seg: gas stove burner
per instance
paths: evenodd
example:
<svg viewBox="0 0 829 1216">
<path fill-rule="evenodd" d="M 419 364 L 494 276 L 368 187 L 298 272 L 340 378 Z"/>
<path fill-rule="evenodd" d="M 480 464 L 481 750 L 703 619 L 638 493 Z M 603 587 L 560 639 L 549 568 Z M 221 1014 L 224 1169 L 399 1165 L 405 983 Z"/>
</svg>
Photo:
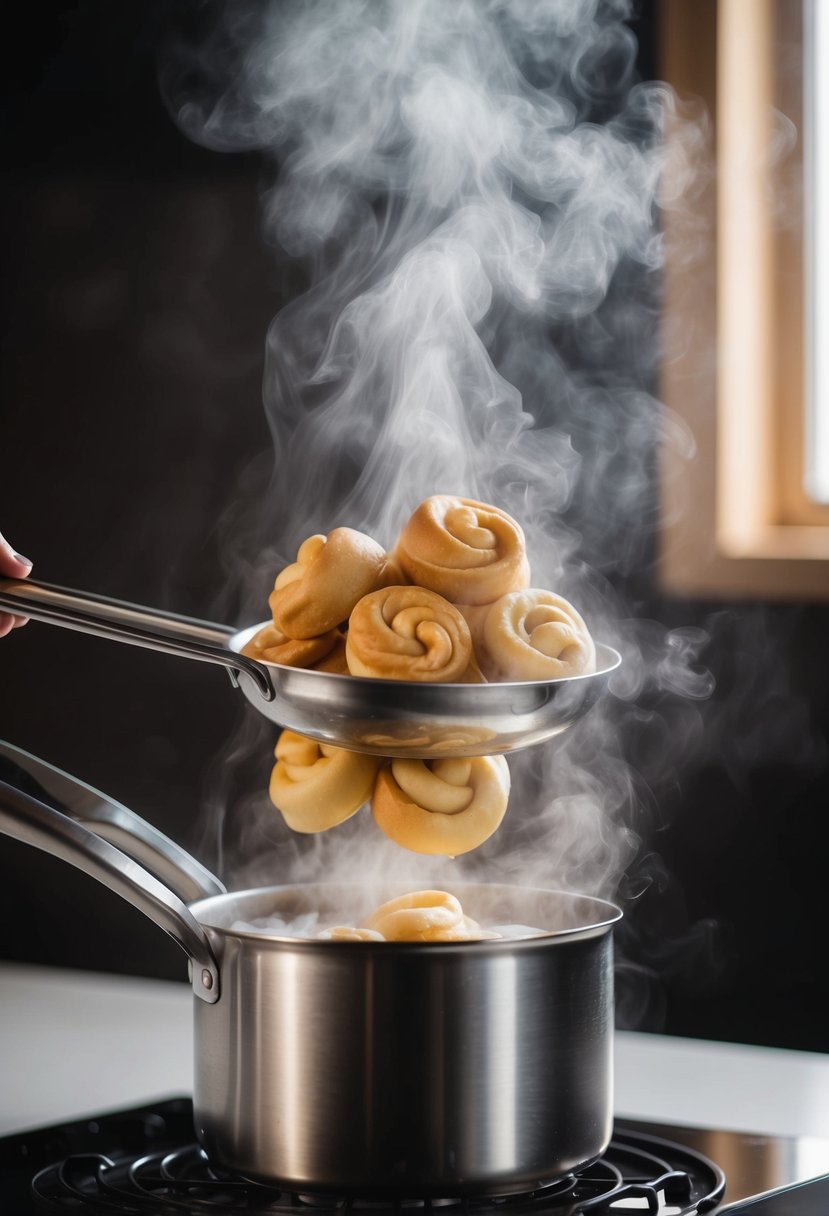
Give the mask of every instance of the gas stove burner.
<svg viewBox="0 0 829 1216">
<path fill-rule="evenodd" d="M 701 1159 L 695 1164 L 712 1175 L 702 1182 L 684 1169 L 665 1169 L 667 1163 L 656 1155 L 657 1146 L 672 1155 L 673 1146 L 656 1143 L 647 1150 L 613 1140 L 604 1158 L 585 1170 L 526 1194 L 493 1198 L 475 1196 L 438 1199 L 407 1197 L 380 1199 L 293 1194 L 214 1171 L 195 1144 L 175 1151 L 115 1161 L 99 1154 L 77 1154 L 40 1172 L 32 1182 L 37 1212 L 146 1213 L 215 1213 L 256 1212 L 264 1216 L 329 1216 L 333 1213 L 360 1216 L 418 1211 L 477 1216 L 514 1216 L 533 1213 L 560 1216 L 618 1216 L 626 1210 L 674 1216 L 711 1211 L 724 1191 L 715 1167 Z"/>
<path fill-rule="evenodd" d="M 53 1163 L 38 1171 L 30 1186 L 35 1213 L 122 1214 L 129 1216 L 196 1216 L 254 1212 L 264 1216 L 379 1216 L 386 1213 L 437 1212 L 450 1216 L 623 1216 L 630 1211 L 664 1216 L 692 1216 L 712 1211 L 724 1196 L 724 1174 L 705 1157 L 685 1147 L 647 1135 L 619 1130 L 602 1158 L 585 1169 L 525 1194 L 506 1197 L 465 1196 L 441 1199 L 404 1196 L 385 1199 L 297 1194 L 251 1182 L 212 1168 L 201 1150 L 193 1143 L 192 1106 L 182 1099 L 86 1123 L 87 1137 L 82 1137 L 80 1124 L 63 1131 L 63 1140 L 52 1139 Z"/>
</svg>

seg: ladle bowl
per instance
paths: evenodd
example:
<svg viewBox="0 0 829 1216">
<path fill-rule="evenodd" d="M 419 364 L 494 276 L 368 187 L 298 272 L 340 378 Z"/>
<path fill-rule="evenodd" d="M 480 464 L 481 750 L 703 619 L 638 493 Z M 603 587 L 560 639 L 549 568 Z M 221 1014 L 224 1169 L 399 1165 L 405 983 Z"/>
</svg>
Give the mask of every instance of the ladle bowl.
<svg viewBox="0 0 829 1216">
<path fill-rule="evenodd" d="M 264 622 L 234 632 L 233 628 L 29 580 L 1 580 L 0 608 L 32 619 L 179 656 L 222 665 L 253 707 L 275 723 L 324 743 L 368 754 L 419 759 L 508 753 L 544 742 L 561 734 L 589 711 L 606 687 L 609 676 L 621 663 L 621 655 L 609 646 L 597 645 L 597 668 L 594 672 L 556 680 L 481 684 L 433 684 L 361 678 L 256 661 L 240 653 Z"/>
</svg>

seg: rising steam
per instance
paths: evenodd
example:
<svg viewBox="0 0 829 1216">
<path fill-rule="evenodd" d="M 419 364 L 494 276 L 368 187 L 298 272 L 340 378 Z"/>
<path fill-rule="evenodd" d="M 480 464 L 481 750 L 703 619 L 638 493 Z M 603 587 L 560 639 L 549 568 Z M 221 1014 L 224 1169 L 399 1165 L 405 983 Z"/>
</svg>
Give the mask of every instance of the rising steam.
<svg viewBox="0 0 829 1216">
<path fill-rule="evenodd" d="M 613 895 L 637 851 L 652 796 L 699 725 L 695 703 L 711 691 L 710 677 L 696 665 L 704 634 L 635 622 L 614 589 L 616 579 L 647 563 L 655 520 L 654 457 L 658 443 L 692 444 L 648 392 L 656 356 L 655 291 L 662 252 L 657 203 L 667 155 L 662 129 L 678 108 L 669 88 L 637 83 L 628 0 L 323 0 L 303 3 L 228 4 L 200 47 L 177 47 L 162 78 L 168 104 L 189 137 L 218 150 L 258 148 L 275 170 L 262 202 L 267 240 L 305 270 L 306 286 L 274 319 L 268 335 L 264 402 L 275 448 L 271 483 L 234 515 L 233 551 L 257 548 L 256 572 L 249 581 L 248 618 L 259 619 L 273 575 L 307 534 L 349 524 L 389 545 L 416 504 L 431 493 L 453 493 L 493 502 L 513 514 L 526 529 L 534 585 L 557 589 L 575 602 L 598 639 L 620 647 L 626 659 L 611 696 L 565 738 L 511 759 L 513 794 L 505 826 L 484 848 L 454 863 L 406 856 L 379 837 L 366 813 L 323 838 L 289 840 L 272 811 L 251 813 L 239 835 L 248 859 L 278 841 L 277 862 L 244 869 L 247 881 L 404 874 L 422 880 L 481 877 Z M 691 123 L 671 144 L 672 182 L 686 181 L 702 135 Z M 233 763 L 258 750 L 263 786 L 274 740 L 261 722 L 247 722 Z M 634 731 L 639 741 L 635 769 L 626 758 L 625 740 Z M 669 715 L 660 711 L 668 695 L 683 698 Z"/>
</svg>

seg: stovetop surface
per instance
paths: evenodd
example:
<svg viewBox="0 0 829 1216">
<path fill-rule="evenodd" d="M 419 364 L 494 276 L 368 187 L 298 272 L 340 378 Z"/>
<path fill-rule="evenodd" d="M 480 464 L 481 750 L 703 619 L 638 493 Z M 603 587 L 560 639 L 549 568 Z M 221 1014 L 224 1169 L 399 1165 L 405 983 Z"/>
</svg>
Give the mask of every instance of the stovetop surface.
<svg viewBox="0 0 829 1216">
<path fill-rule="evenodd" d="M 212 1172 L 194 1141 L 191 1100 L 176 1098 L 0 1138 L 0 1214 L 11 1216 L 48 1213 L 127 1213 L 131 1216 L 195 1216 L 202 1213 L 302 1213 L 306 1216 L 379 1216 L 386 1212 L 439 1211 L 446 1216 L 613 1216 L 647 1211 L 665 1216 L 714 1211 L 725 1198 L 729 1203 L 829 1170 L 829 1142 L 780 1139 L 617 1120 L 612 1146 L 600 1161 L 574 1175 L 526 1195 L 507 1198 L 448 1198 L 444 1200 L 420 1200 L 415 1196 L 377 1200 L 292 1194 Z"/>
</svg>

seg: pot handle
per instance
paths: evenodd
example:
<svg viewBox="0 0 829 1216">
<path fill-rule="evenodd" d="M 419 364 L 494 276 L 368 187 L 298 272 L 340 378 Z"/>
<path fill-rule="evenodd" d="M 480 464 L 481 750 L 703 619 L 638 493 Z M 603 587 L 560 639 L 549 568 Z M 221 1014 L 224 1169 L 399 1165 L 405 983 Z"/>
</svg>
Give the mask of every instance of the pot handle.
<svg viewBox="0 0 829 1216">
<path fill-rule="evenodd" d="M 118 848 L 147 869 L 186 903 L 226 893 L 223 883 L 205 867 L 171 839 L 123 805 L 100 791 L 22 749 L 0 740 L 0 779 L 6 780 L 61 812 Z M 16 773 L 5 775 L 5 761 L 25 776 L 23 781 L 18 780 Z"/>
<path fill-rule="evenodd" d="M 73 818 L 0 780 L 0 833 L 34 846 L 62 859 L 99 881 L 146 915 L 178 943 L 188 955 L 192 964 L 192 987 L 196 996 L 208 1003 L 216 1003 L 220 994 L 219 969 L 204 930 L 181 899 L 139 863 Z"/>
<path fill-rule="evenodd" d="M 30 580 L 0 579 L 0 609 L 40 621 L 154 650 L 224 666 L 235 684 L 237 671 L 244 671 L 254 682 L 264 700 L 273 701 L 274 692 L 268 670 L 255 660 L 230 650 L 227 644 L 235 631 L 228 627 L 97 595 Z"/>
</svg>

